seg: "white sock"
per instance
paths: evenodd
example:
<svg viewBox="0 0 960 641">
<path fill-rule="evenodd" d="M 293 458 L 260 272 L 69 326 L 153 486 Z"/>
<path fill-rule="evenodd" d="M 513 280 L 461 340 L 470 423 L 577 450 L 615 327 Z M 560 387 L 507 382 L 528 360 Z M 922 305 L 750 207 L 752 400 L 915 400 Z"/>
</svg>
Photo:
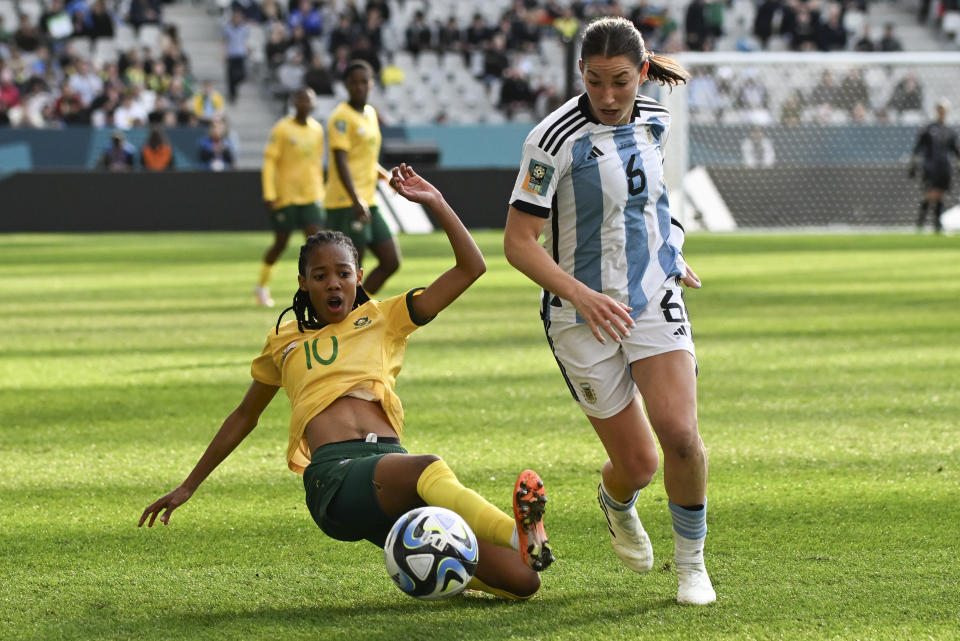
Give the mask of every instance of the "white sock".
<svg viewBox="0 0 960 641">
<path fill-rule="evenodd" d="M 514 527 L 513 533 L 510 540 L 510 544 L 513 549 L 519 551 L 519 537 L 516 525 Z"/>
<path fill-rule="evenodd" d="M 701 537 L 697 539 L 688 539 L 674 532 L 675 552 L 675 561 L 678 565 L 682 564 L 687 565 L 701 565 L 704 563 L 703 556 L 705 537 Z"/>
</svg>

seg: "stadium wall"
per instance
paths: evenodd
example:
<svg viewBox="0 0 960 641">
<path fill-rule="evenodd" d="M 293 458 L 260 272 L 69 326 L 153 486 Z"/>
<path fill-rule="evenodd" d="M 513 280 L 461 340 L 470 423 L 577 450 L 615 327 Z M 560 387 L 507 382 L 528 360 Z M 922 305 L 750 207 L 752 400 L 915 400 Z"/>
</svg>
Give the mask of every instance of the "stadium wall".
<svg viewBox="0 0 960 641">
<path fill-rule="evenodd" d="M 259 171 L 221 172 L 176 171 L 164 174 L 79 172 L 14 172 L 0 179 L 0 232 L 50 232 L 264 230 L 269 228 L 263 207 Z M 509 195 L 515 179 L 515 169 L 489 169 L 455 170 L 423 169 L 420 173 L 439 187 L 469 228 L 503 227 Z"/>
</svg>

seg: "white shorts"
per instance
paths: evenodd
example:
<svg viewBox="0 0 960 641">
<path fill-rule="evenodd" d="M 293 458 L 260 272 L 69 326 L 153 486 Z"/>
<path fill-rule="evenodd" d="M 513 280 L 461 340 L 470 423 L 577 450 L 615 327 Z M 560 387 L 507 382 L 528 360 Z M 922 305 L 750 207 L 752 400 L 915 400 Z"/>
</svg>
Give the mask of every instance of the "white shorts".
<svg viewBox="0 0 960 641">
<path fill-rule="evenodd" d="M 638 318 L 629 338 L 623 337 L 619 344 L 604 333 L 606 343 L 598 342 L 586 323 L 557 325 L 549 321 L 545 322 L 547 337 L 562 373 L 572 394 L 586 415 L 598 418 L 607 418 L 623 410 L 636 395 L 636 387 L 631 375 L 630 364 L 641 359 L 676 350 L 684 350 L 696 357 L 689 318 L 678 279 L 671 276 L 650 300 Z"/>
</svg>

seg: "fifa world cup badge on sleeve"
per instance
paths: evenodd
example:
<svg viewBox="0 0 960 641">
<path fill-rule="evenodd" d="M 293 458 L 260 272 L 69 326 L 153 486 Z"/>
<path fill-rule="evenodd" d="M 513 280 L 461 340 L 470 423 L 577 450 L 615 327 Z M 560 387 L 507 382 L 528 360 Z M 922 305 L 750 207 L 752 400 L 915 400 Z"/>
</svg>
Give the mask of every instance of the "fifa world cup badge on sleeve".
<svg viewBox="0 0 960 641">
<path fill-rule="evenodd" d="M 545 194 L 549 185 L 554 172 L 554 168 L 550 166 L 532 159 L 529 166 L 523 190 L 540 195 Z"/>
</svg>

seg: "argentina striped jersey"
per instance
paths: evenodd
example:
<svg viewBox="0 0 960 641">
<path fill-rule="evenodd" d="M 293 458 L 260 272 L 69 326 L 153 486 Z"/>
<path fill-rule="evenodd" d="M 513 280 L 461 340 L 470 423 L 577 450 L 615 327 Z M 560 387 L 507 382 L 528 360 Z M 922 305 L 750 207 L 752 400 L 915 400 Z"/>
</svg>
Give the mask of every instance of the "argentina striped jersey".
<svg viewBox="0 0 960 641">
<path fill-rule="evenodd" d="M 634 318 L 638 317 L 655 291 L 668 279 L 686 273 L 682 255 L 683 229 L 671 216 L 662 167 L 663 150 L 670 123 L 668 111 L 653 99 L 637 95 L 632 122 L 619 126 L 602 125 L 591 113 L 586 93 L 569 101 L 538 124 L 525 140 L 520 170 L 511 197 L 511 205 L 521 211 L 548 219 L 544 232 L 544 246 L 561 269 L 588 286 L 630 306 Z M 544 290 L 541 309 L 545 320 L 556 322 L 584 322 L 571 303 Z"/>
</svg>

